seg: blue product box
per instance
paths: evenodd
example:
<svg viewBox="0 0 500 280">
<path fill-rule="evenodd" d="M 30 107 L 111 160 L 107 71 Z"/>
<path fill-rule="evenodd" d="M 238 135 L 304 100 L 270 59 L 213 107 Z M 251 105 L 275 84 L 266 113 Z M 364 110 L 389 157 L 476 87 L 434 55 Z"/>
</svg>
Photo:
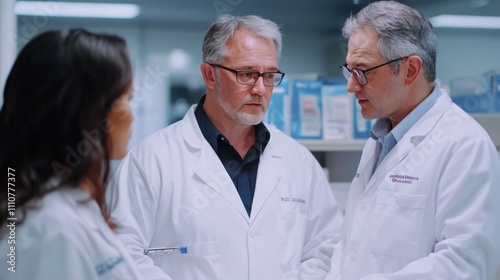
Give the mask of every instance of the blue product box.
<svg viewBox="0 0 500 280">
<path fill-rule="evenodd" d="M 352 118 L 353 114 L 352 97 L 347 91 L 347 85 L 345 84 L 327 85 L 323 84 L 322 88 L 323 120 L 323 139 L 328 140 L 334 139 L 341 140 L 353 139 L 353 123 Z"/>
<path fill-rule="evenodd" d="M 290 113 L 286 110 L 290 107 L 287 106 L 288 98 L 288 87 L 289 85 L 288 78 L 285 77 L 279 86 L 274 87 L 271 97 L 268 109 L 266 114 L 265 121 L 266 122 L 274 126 L 285 133 L 289 134 L 289 122 L 287 121 L 287 117 Z"/>
<path fill-rule="evenodd" d="M 322 103 L 321 96 L 322 82 L 315 80 L 293 80 L 291 83 L 291 90 L 292 88 L 291 96 L 292 100 L 291 105 L 291 137 L 298 139 L 322 139 Z"/>
<path fill-rule="evenodd" d="M 353 106 L 353 138 L 356 139 L 368 139 L 370 136 L 370 132 L 372 124 L 372 120 L 365 120 L 361 114 L 361 107 L 357 101 L 357 100 L 354 94 L 352 94 Z"/>
<path fill-rule="evenodd" d="M 333 77 L 320 75 L 318 78 L 318 80 L 322 82 L 323 86 L 328 85 L 347 85 L 347 81 L 344 76 L 340 77 Z"/>
<path fill-rule="evenodd" d="M 489 78 L 490 78 L 490 89 L 492 96 L 492 101 L 493 99 L 492 106 L 493 106 L 492 111 L 498 113 L 500 113 L 500 74 L 498 74 L 492 71 Z"/>
<path fill-rule="evenodd" d="M 482 93 L 480 94 L 470 94 L 452 95 L 452 101 L 455 103 L 465 111 L 471 113 L 485 113 L 489 112 L 490 97 L 488 93 Z"/>
<path fill-rule="evenodd" d="M 487 79 L 471 78 L 461 78 L 452 80 L 450 84 L 451 94 L 451 100 L 465 111 L 471 113 L 487 113 L 493 111 L 493 103 L 491 90 L 491 85 L 488 85 L 489 81 Z"/>
</svg>

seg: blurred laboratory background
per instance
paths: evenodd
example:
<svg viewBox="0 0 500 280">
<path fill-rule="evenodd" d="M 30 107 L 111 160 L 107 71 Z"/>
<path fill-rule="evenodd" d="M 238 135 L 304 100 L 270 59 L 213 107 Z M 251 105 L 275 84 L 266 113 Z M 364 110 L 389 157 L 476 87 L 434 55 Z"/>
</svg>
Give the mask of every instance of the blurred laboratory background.
<svg viewBox="0 0 500 280">
<path fill-rule="evenodd" d="M 128 0 L 31 1 L 0 0 L 0 85 L 3 91 L 6 77 L 18 52 L 29 39 L 44 30 L 81 27 L 92 31 L 118 34 L 127 40 L 135 72 L 135 97 L 131 102 L 135 116 L 131 146 L 150 134 L 180 119 L 192 104 L 196 103 L 205 91 L 199 67 L 202 62 L 202 41 L 210 23 L 222 14 L 242 15 L 253 14 L 272 20 L 282 26 L 283 36 L 283 49 L 279 67 L 291 81 L 285 82 L 276 96 L 293 95 L 291 84 L 293 79 L 320 81 L 335 91 L 338 84 L 346 83 L 338 66 L 344 64 L 347 51 L 347 41 L 342 37 L 341 29 L 345 20 L 373 1 L 365 0 Z M 430 19 L 436 30 L 438 40 L 437 75 L 438 81 L 450 94 L 455 102 L 473 116 L 488 132 L 500 151 L 500 0 L 399 0 L 404 4 L 414 7 Z M 323 166 L 341 207 L 344 208 L 350 182 L 356 169 L 370 123 L 354 122 L 356 116 L 354 111 L 354 118 L 341 115 L 341 121 L 351 121 L 350 130 L 363 129 L 359 135 L 352 132 L 341 134 L 336 131 L 328 131 L 325 126 L 313 137 L 296 137 L 313 152 Z M 286 113 L 287 107 L 275 101 L 273 109 L 281 117 L 267 119 L 288 133 Z M 328 116 L 339 116 L 327 106 L 322 111 L 324 120 L 329 121 Z M 103 2 L 122 5 L 108 7 Z M 72 6 L 81 2 L 87 2 L 85 6 Z M 93 7 L 87 4 L 100 4 Z"/>
<path fill-rule="evenodd" d="M 243 15 L 254 14 L 274 21 L 283 27 L 283 49 L 279 67 L 290 80 L 277 88 L 272 101 L 274 115 L 266 119 L 286 132 L 292 134 L 289 129 L 291 118 L 286 118 L 291 106 L 283 106 L 283 96 L 293 96 L 292 79 L 307 80 L 318 89 L 319 99 L 325 98 L 325 89 L 331 90 L 332 98 L 323 102 L 323 107 L 318 107 L 318 117 L 323 119 L 317 135 L 304 137 L 300 133 L 294 136 L 315 154 L 322 165 L 341 207 L 345 207 L 349 184 L 356 169 L 371 122 L 356 121 L 355 107 L 342 107 L 349 115 L 339 115 L 331 105 L 345 81 L 338 66 L 344 64 L 347 51 L 347 41 L 342 37 L 341 28 L 345 19 L 373 1 L 363 0 L 193 0 L 86 0 L 85 6 L 72 6 L 78 1 L 28 1 L 0 0 L 0 84 L 3 92 L 5 80 L 17 53 L 29 39 L 40 32 L 52 29 L 82 27 L 92 31 L 117 34 L 127 39 L 135 72 L 135 96 L 131 103 L 135 116 L 130 147 L 146 136 L 180 119 L 192 104 L 196 103 L 205 91 L 199 67 L 202 62 L 201 44 L 208 26 L 221 14 Z M 500 151 L 500 0 L 401 0 L 401 2 L 417 9 L 432 21 L 438 37 L 437 80 L 450 94 L 455 102 L 473 116 L 488 132 Z M 343 122 L 350 131 L 329 130 L 328 122 Z M 353 102 L 345 91 L 344 101 Z M 109 7 L 102 2 L 122 5 Z"/>
<path fill-rule="evenodd" d="M 346 42 L 342 37 L 340 30 L 346 18 L 371 2 L 367 0 L 317 0 L 313 1 L 285 0 L 116 0 L 99 1 L 88 0 L 87 3 L 133 4 L 125 7 L 123 16 L 119 8 L 113 7 L 108 15 L 105 6 L 91 7 L 89 11 L 84 7 L 76 7 L 76 15 L 66 14 L 62 2 L 1 0 L 0 5 L 1 20 L 0 32 L 0 83 L 3 90 L 6 76 L 18 51 L 31 37 L 42 31 L 59 28 L 82 27 L 92 30 L 113 33 L 123 36 L 128 42 L 135 70 L 135 98 L 133 102 L 136 117 L 133 128 L 132 146 L 147 135 L 181 118 L 191 104 L 196 103 L 205 90 L 198 66 L 202 63 L 201 45 L 207 26 L 221 14 L 226 13 L 237 15 L 256 14 L 274 21 L 282 26 L 284 47 L 279 66 L 288 76 L 312 77 L 319 76 L 337 78 L 342 76 L 338 65 L 345 63 Z M 471 113 L 488 115 L 487 125 L 498 125 L 500 118 L 495 108 L 495 100 L 481 100 L 481 94 L 491 91 L 489 82 L 495 77 L 500 67 L 500 0 L 403 0 L 399 2 L 416 8 L 433 21 L 438 35 L 439 47 L 437 62 L 437 75 L 440 82 L 445 88 L 458 94 L 475 94 L 476 102 L 469 106 Z M 458 18 L 458 24 L 445 16 L 483 16 L 472 20 Z M 500 130 L 494 127 L 487 127 L 490 133 Z M 29 2 L 35 2 L 35 10 L 30 10 Z M 99 12 L 99 15 L 87 15 L 86 12 Z M 469 21 L 476 26 L 466 26 Z"/>
</svg>

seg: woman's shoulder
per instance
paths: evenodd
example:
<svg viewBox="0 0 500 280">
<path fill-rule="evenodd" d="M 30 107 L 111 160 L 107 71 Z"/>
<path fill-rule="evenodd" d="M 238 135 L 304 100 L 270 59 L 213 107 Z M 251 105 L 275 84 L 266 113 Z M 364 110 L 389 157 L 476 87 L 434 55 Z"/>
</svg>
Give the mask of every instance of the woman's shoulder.
<svg viewBox="0 0 500 280">
<path fill-rule="evenodd" d="M 43 242 L 43 240 L 50 240 L 57 237 L 62 242 L 69 239 L 78 239 L 78 236 L 84 234 L 88 229 L 89 223 L 82 215 L 89 215 L 90 209 L 90 215 L 94 215 L 92 209 L 88 204 L 97 204 L 82 190 L 77 188 L 75 189 L 64 189 L 51 192 L 39 199 L 31 202 L 26 210 L 26 215 L 25 219 L 18 229 L 21 238 L 29 242 Z"/>
</svg>

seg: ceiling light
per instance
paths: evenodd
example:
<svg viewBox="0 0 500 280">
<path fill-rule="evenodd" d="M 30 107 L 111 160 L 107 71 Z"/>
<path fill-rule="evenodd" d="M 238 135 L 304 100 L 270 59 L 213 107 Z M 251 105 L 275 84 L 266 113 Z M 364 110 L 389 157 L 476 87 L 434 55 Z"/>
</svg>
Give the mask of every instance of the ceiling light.
<svg viewBox="0 0 500 280">
<path fill-rule="evenodd" d="M 440 16 L 433 17 L 429 19 L 434 27 L 462 28 L 490 29 L 500 29 L 500 17 L 484 16 L 475 16 L 453 15 L 438 15 Z"/>
<path fill-rule="evenodd" d="M 168 61 L 169 65 L 172 69 L 177 70 L 182 70 L 186 69 L 189 65 L 190 61 L 190 55 L 185 51 L 181 49 L 175 49 L 169 54 Z"/>
<path fill-rule="evenodd" d="M 98 18 L 133 18 L 138 16 L 140 12 L 140 8 L 134 4 L 122 4 L 100 3 L 67 2 L 51 1 L 18 1 L 15 6 L 15 11 L 17 15 L 32 15 L 39 16 L 62 17 L 75 17 Z"/>
</svg>

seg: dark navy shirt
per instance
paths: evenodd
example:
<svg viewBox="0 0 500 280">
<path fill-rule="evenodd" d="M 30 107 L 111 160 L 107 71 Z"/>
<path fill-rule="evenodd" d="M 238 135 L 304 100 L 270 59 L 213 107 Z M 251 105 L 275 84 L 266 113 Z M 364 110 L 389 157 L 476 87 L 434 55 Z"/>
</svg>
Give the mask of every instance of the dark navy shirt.
<svg viewBox="0 0 500 280">
<path fill-rule="evenodd" d="M 203 96 L 199 102 L 195 110 L 195 116 L 204 137 L 212 147 L 218 156 L 233 182 L 238 192 L 248 214 L 250 216 L 253 198 L 255 189 L 258 167 L 260 155 L 264 150 L 270 138 L 270 134 L 266 127 L 261 123 L 254 126 L 255 132 L 255 138 L 254 142 L 243 159 L 229 141 L 214 125 L 208 117 L 203 107 L 205 96 Z"/>
</svg>

